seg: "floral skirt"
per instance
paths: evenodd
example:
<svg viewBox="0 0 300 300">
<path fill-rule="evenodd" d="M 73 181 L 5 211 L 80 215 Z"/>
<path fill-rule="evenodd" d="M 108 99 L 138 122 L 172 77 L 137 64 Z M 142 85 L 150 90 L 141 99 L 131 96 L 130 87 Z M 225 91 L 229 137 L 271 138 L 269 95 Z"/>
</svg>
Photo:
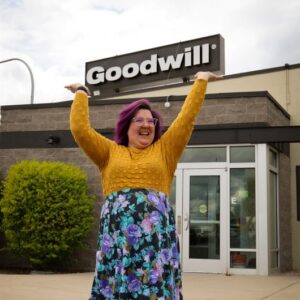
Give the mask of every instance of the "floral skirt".
<svg viewBox="0 0 300 300">
<path fill-rule="evenodd" d="M 174 215 L 167 196 L 163 193 L 145 189 L 127 189 L 107 195 L 106 201 L 102 208 L 101 214 L 100 229 L 97 250 L 95 275 L 90 300 L 107 299 L 120 299 L 125 300 L 136 299 L 165 300 L 182 299 L 181 292 L 181 278 L 179 245 L 176 231 Z"/>
</svg>

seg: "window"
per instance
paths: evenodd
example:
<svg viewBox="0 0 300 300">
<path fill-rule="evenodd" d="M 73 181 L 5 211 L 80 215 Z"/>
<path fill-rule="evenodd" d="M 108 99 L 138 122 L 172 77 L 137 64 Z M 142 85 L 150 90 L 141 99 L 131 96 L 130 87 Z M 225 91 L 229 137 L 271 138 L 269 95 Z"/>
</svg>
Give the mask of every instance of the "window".
<svg viewBox="0 0 300 300">
<path fill-rule="evenodd" d="M 269 162 L 270 166 L 275 167 L 273 168 L 277 168 L 277 156 L 276 152 L 275 152 L 271 150 L 269 152 Z"/>
<path fill-rule="evenodd" d="M 190 148 L 186 148 L 180 160 L 181 163 L 190 162 L 226 162 L 226 147 L 192 147 Z"/>
<path fill-rule="evenodd" d="M 231 250 L 230 255 L 232 268 L 247 268 L 251 269 L 256 268 L 256 225 L 255 202 L 255 168 L 234 168 L 230 170 L 230 246 Z M 253 251 L 249 251 L 249 249 L 253 249 Z"/>
<path fill-rule="evenodd" d="M 230 147 L 230 162 L 233 163 L 242 163 L 255 162 L 255 147 L 253 146 L 241 146 L 233 147 L 234 146 Z"/>
</svg>

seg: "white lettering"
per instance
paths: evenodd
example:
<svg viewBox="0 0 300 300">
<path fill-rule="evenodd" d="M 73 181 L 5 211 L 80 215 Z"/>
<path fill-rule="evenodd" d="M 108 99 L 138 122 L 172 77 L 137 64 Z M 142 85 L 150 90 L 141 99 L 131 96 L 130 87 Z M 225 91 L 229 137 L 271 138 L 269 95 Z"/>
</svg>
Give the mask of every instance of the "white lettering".
<svg viewBox="0 0 300 300">
<path fill-rule="evenodd" d="M 120 67 L 116 66 L 114 67 L 109 67 L 111 68 L 107 69 L 106 74 L 106 80 L 111 81 L 115 81 L 121 78 L 122 74 L 122 71 Z"/>
<path fill-rule="evenodd" d="M 132 78 L 136 77 L 139 73 L 145 75 L 153 74 L 158 72 L 158 65 L 161 71 L 167 71 L 171 69 L 177 69 L 181 68 L 184 60 L 184 67 L 188 67 L 206 64 L 210 62 L 210 45 L 207 43 L 202 45 L 198 45 L 191 47 L 184 48 L 184 53 L 179 53 L 175 55 L 171 55 L 164 57 L 160 57 L 156 54 L 152 54 L 149 59 L 143 61 L 139 64 L 135 63 L 128 63 L 122 67 L 116 66 L 111 67 L 106 70 L 100 66 L 93 67 L 87 71 L 86 79 L 88 84 L 95 85 L 95 84 L 104 83 L 106 79 L 106 81 L 114 81 L 119 80 L 122 76 L 125 78 Z"/>
<path fill-rule="evenodd" d="M 202 63 L 204 63 L 202 64 L 209 63 L 209 44 L 203 44 L 202 47 Z"/>
<path fill-rule="evenodd" d="M 104 73 L 102 73 L 106 70 L 103 67 L 99 66 L 95 67 L 94 67 L 89 70 L 88 71 L 86 77 L 87 83 L 92 84 L 98 84 L 105 81 L 104 78 Z"/>
<path fill-rule="evenodd" d="M 157 54 L 154 54 L 153 56 L 152 54 L 150 60 L 146 60 L 142 62 L 140 66 L 140 70 L 141 74 L 146 75 L 154 73 L 158 72 L 157 71 Z"/>
<path fill-rule="evenodd" d="M 173 55 L 172 56 L 168 56 L 166 59 L 162 57 L 158 58 L 158 60 L 160 67 L 161 71 L 168 71 L 172 66 L 172 69 L 176 69 L 180 68 L 183 58 L 184 54 L 183 53 L 179 53 L 176 57 L 175 59 Z"/>
<path fill-rule="evenodd" d="M 196 46 L 194 46 L 193 49 L 193 64 L 195 65 L 199 65 L 201 64 L 200 55 L 200 46 L 198 45 Z"/>
<path fill-rule="evenodd" d="M 192 66 L 191 51 L 191 47 L 187 47 L 189 48 L 185 48 L 185 52 L 184 56 L 185 58 L 185 62 L 184 66 L 187 67 L 188 67 Z"/>
<path fill-rule="evenodd" d="M 122 72 L 124 77 L 127 78 L 132 78 L 138 75 L 139 71 L 139 67 L 138 64 L 134 63 L 130 63 L 126 65 L 123 68 L 123 72 Z"/>
</svg>

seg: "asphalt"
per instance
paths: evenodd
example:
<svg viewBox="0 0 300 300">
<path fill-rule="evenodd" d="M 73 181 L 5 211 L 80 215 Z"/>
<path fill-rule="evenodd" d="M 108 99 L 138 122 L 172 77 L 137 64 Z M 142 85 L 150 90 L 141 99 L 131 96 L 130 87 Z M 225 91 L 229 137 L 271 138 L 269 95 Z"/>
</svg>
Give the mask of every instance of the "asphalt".
<svg viewBox="0 0 300 300">
<path fill-rule="evenodd" d="M 230 276 L 209 274 L 183 273 L 184 300 L 300 300 L 300 275 L 296 273 L 292 274 L 265 276 L 246 276 L 236 275 Z M 87 300 L 91 286 L 93 275 L 92 273 L 80 273 L 76 274 L 33 274 L 27 275 L 5 274 L 0 274 L 0 300 Z"/>
</svg>

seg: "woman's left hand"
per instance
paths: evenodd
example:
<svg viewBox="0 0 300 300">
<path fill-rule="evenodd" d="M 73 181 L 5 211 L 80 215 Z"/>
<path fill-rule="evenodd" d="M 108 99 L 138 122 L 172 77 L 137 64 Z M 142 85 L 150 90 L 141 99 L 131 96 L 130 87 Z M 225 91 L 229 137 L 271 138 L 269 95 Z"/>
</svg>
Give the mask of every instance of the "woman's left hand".
<svg viewBox="0 0 300 300">
<path fill-rule="evenodd" d="M 214 73 L 210 72 L 205 72 L 199 71 L 201 72 L 197 72 L 194 77 L 196 78 L 194 79 L 202 79 L 207 81 L 211 81 L 218 80 L 223 78 L 223 75 L 218 75 Z"/>
</svg>

